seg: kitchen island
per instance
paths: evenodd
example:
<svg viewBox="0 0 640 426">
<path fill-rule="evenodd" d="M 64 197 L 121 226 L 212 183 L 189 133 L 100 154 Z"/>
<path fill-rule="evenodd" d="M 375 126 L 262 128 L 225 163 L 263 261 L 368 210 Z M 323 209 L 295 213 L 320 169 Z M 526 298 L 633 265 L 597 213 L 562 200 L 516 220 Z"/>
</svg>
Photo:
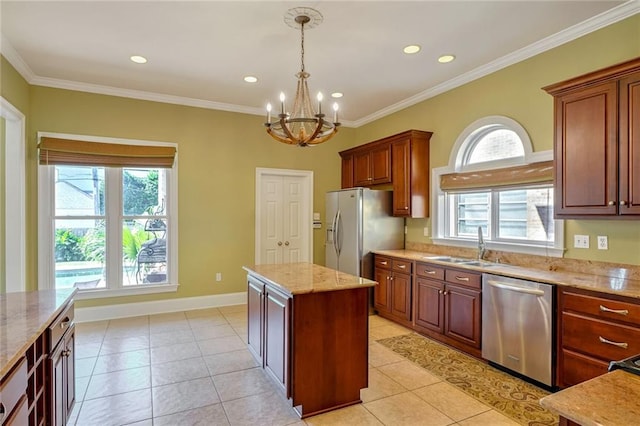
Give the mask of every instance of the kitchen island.
<svg viewBox="0 0 640 426">
<path fill-rule="evenodd" d="M 286 396 L 291 399 L 294 409 L 303 418 L 350 405 L 360 403 L 360 390 L 368 386 L 368 339 L 369 287 L 376 285 L 375 281 L 357 277 L 321 266 L 308 263 L 292 263 L 290 264 L 245 266 L 248 276 L 248 347 L 259 363 L 275 381 Z"/>
<path fill-rule="evenodd" d="M 64 425 L 75 402 L 74 349 L 73 298 L 76 288 L 0 294 L 0 409 L 0 424 L 39 425 L 43 424 Z"/>
<path fill-rule="evenodd" d="M 597 426 L 605 425 L 610 426 L 624 426 L 637 424 L 640 417 L 640 377 L 622 370 L 615 370 L 545 397 L 540 400 L 540 405 L 560 414 L 560 426 L 568 425 Z"/>
</svg>

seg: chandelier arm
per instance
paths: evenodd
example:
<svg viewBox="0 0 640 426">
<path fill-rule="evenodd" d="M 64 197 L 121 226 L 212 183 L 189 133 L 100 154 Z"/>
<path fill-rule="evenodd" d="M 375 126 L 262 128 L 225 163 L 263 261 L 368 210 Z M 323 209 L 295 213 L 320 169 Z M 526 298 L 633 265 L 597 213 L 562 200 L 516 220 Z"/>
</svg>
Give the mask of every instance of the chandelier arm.
<svg viewBox="0 0 640 426">
<path fill-rule="evenodd" d="M 280 119 L 280 124 L 283 131 L 287 136 L 290 140 L 295 141 L 296 139 L 292 134 L 288 126 L 287 125 L 286 116 L 282 115 Z"/>
</svg>

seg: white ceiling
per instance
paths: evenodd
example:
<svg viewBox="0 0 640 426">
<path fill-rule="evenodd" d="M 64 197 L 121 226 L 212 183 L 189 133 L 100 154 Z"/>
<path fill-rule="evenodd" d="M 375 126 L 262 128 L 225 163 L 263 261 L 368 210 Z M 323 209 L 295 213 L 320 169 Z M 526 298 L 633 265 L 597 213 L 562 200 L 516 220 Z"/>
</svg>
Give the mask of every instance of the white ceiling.
<svg viewBox="0 0 640 426">
<path fill-rule="evenodd" d="M 311 93 L 322 91 L 326 96 L 337 90 L 345 94 L 339 102 L 344 125 L 358 126 L 632 15 L 640 12 L 640 0 L 624 1 L 573 0 L 569 1 L 317 1 L 313 2 L 261 1 L 13 1 L 0 0 L 2 53 L 31 84 L 67 88 L 262 115 L 267 102 L 277 103 L 280 91 L 293 95 L 300 62 L 300 32 L 286 25 L 283 18 L 288 9 L 302 6 L 313 7 L 322 13 L 325 22 L 305 32 L 305 59 Z M 409 44 L 419 44 L 423 49 L 416 55 L 403 55 L 402 48 Z M 452 53 L 458 58 L 450 64 L 439 64 L 436 59 L 443 53 Z M 136 65 L 128 59 L 133 54 L 147 56 L 148 64 Z M 246 84 L 242 78 L 249 74 L 259 77 L 257 84 Z"/>
</svg>

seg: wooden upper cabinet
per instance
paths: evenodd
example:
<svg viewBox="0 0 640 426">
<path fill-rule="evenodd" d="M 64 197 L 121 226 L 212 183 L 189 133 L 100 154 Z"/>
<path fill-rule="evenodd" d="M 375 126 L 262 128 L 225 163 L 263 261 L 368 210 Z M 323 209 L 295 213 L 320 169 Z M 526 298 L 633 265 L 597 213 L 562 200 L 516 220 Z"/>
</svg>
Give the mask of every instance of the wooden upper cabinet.
<svg viewBox="0 0 640 426">
<path fill-rule="evenodd" d="M 391 156 L 389 144 L 383 144 L 353 153 L 354 181 L 354 186 L 368 186 L 387 183 L 391 183 Z"/>
<path fill-rule="evenodd" d="M 423 131 L 411 130 L 340 152 L 342 163 L 342 188 L 347 188 L 355 186 L 370 186 L 389 183 L 393 184 L 393 215 L 398 216 L 418 218 L 428 217 L 429 203 L 429 141 L 432 133 Z"/>
<path fill-rule="evenodd" d="M 640 58 L 543 88 L 554 97 L 555 215 L 559 218 L 593 218 L 640 214 L 640 174 L 634 172 L 640 165 Z"/>
</svg>

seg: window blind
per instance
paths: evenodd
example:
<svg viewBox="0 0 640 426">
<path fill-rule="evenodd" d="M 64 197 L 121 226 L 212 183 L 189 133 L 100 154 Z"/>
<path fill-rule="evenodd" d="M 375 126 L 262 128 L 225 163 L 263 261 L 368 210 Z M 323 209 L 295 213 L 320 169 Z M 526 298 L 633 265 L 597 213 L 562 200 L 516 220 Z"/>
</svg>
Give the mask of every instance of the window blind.
<svg viewBox="0 0 640 426">
<path fill-rule="evenodd" d="M 47 137 L 42 137 L 38 146 L 39 152 L 39 164 L 44 165 L 75 165 L 117 167 L 138 167 L 171 168 L 175 159 L 176 147 L 103 143 Z"/>
<path fill-rule="evenodd" d="M 505 168 L 467 172 L 445 174 L 440 176 L 440 188 L 444 191 L 458 191 L 516 186 L 531 184 L 553 183 L 553 161 L 547 161 Z"/>
</svg>

